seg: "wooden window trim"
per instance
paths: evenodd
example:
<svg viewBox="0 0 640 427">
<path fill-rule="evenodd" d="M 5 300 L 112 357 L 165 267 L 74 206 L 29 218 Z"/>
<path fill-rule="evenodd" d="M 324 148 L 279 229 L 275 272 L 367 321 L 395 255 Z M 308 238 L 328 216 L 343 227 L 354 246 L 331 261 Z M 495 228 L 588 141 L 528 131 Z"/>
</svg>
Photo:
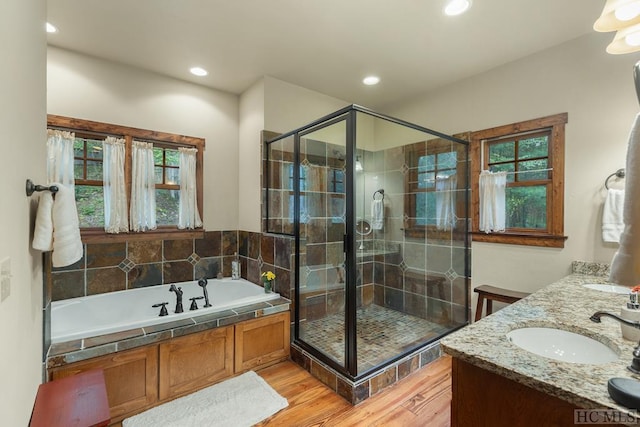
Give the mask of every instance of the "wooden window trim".
<svg viewBox="0 0 640 427">
<path fill-rule="evenodd" d="M 568 121 L 568 112 L 501 126 L 479 131 L 472 132 L 470 141 L 471 177 L 472 241 L 563 248 L 567 236 L 564 236 L 564 177 L 565 125 Z M 486 233 L 479 231 L 479 176 L 483 166 L 481 154 L 483 140 L 499 138 L 503 136 L 551 128 L 551 136 L 548 168 L 552 168 L 550 207 L 548 205 L 547 226 L 548 232 L 525 232 L 521 230 L 515 230 L 502 233 Z"/>
<path fill-rule="evenodd" d="M 200 138 L 136 128 L 63 116 L 47 114 L 47 127 L 78 133 L 83 137 L 98 137 L 113 136 L 125 139 L 126 151 L 130 154 L 133 139 L 156 143 L 169 147 L 197 147 L 196 162 L 196 169 L 201 172 L 197 174 L 197 205 L 201 218 L 203 217 L 203 154 L 205 147 L 205 140 Z M 151 230 L 143 232 L 133 232 L 114 234 L 107 233 L 101 228 L 87 228 L 81 229 L 81 236 L 83 243 L 107 243 L 140 240 L 138 241 L 151 240 L 193 238 L 204 238 L 204 228 L 192 230 L 183 230 L 167 226 L 158 226 L 157 230 Z M 129 154 L 125 158 L 125 170 L 126 190 L 130 204 L 131 184 L 131 160 Z M 161 188 L 170 187 L 162 184 Z"/>
</svg>

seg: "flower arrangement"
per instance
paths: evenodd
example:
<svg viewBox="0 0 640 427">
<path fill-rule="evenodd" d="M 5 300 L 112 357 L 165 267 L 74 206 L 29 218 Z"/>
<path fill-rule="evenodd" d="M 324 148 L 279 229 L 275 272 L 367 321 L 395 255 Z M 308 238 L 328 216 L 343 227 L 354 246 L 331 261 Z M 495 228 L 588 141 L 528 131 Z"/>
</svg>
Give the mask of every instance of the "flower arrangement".
<svg viewBox="0 0 640 427">
<path fill-rule="evenodd" d="M 266 271 L 261 274 L 261 276 L 263 283 L 265 293 L 268 293 L 272 292 L 272 282 L 275 280 L 276 276 L 272 271 Z"/>
</svg>

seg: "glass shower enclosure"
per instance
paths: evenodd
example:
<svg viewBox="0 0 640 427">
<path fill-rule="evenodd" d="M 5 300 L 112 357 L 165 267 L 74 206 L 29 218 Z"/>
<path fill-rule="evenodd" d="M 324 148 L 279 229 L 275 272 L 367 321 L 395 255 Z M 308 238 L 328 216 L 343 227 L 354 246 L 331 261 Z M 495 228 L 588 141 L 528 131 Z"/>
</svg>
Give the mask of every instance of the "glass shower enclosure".
<svg viewBox="0 0 640 427">
<path fill-rule="evenodd" d="M 266 232 L 292 235 L 295 241 L 294 343 L 339 373 L 355 381 L 366 376 L 469 323 L 470 250 L 468 236 L 468 145 L 466 141 L 352 105 L 294 131 L 276 137 L 266 142 Z"/>
</svg>

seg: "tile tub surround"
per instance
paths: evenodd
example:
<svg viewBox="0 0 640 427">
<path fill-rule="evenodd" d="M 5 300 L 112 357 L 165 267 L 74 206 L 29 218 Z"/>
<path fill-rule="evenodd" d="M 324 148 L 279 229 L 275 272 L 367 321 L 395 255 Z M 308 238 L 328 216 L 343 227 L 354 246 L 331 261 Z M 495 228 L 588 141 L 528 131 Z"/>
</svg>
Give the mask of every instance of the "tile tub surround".
<svg viewBox="0 0 640 427">
<path fill-rule="evenodd" d="M 260 270 L 273 270 L 279 277 L 278 283 L 283 287 L 278 291 L 286 297 L 290 296 L 290 284 L 286 280 L 289 276 L 292 243 L 290 238 L 235 230 L 227 231 L 206 231 L 203 239 L 189 239 L 134 241 L 116 243 L 84 244 L 84 257 L 70 267 L 52 268 L 50 262 L 46 262 L 45 273 L 49 297 L 44 301 L 54 301 L 109 292 L 194 280 L 204 277 L 213 279 L 220 271 L 226 277 L 231 276 L 231 262 L 236 252 L 241 256 L 243 278 L 261 285 Z"/>
<path fill-rule="evenodd" d="M 493 314 L 446 337 L 441 340 L 443 351 L 466 362 L 552 396 L 557 397 L 581 408 L 590 409 L 609 408 L 626 412 L 628 409 L 615 403 L 608 395 L 607 381 L 614 377 L 640 378 L 632 374 L 627 368 L 632 359 L 632 352 L 637 343 L 622 339 L 620 323 L 604 316 L 600 324 L 589 321 L 590 316 L 597 311 L 606 311 L 618 314 L 627 300 L 626 295 L 619 295 L 583 288 L 584 283 L 608 283 L 606 277 L 574 273 Z M 620 356 L 617 361 L 600 365 L 591 365 L 564 363 L 534 355 L 510 343 L 506 337 L 507 332 L 522 327 L 553 327 L 586 335 L 598 340 L 615 350 Z"/>
<path fill-rule="evenodd" d="M 283 298 L 245 306 L 223 311 L 159 324 L 105 335 L 52 344 L 47 355 L 45 369 L 49 369 L 100 356 L 130 349 L 205 330 L 226 326 L 239 322 L 290 310 L 290 300 Z"/>
</svg>

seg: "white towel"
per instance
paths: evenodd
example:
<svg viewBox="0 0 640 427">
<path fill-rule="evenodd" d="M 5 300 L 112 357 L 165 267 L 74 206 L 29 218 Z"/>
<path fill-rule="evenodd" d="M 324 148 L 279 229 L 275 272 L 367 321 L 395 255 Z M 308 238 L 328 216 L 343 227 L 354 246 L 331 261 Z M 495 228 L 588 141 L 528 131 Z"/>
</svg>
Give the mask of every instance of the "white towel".
<svg viewBox="0 0 640 427">
<path fill-rule="evenodd" d="M 47 191 L 40 194 L 38 201 L 38 206 L 35 224 L 34 236 L 32 246 L 34 249 L 42 251 L 50 251 L 53 247 L 53 221 L 52 216 L 53 202 L 53 198 L 50 192 Z"/>
<path fill-rule="evenodd" d="M 374 230 L 380 230 L 383 228 L 384 220 L 384 205 L 382 199 L 374 199 L 371 204 L 371 219 L 372 217 L 371 228 Z"/>
<path fill-rule="evenodd" d="M 81 240 L 77 210 L 75 200 L 75 195 L 73 190 L 60 184 L 52 184 L 57 186 L 58 188 L 53 205 L 53 244 L 52 263 L 54 267 L 62 267 L 70 265 L 81 259 L 83 255 L 83 248 Z"/>
<path fill-rule="evenodd" d="M 506 223 L 506 172 L 498 172 L 482 171 L 479 180 L 479 201 L 480 205 L 479 210 L 479 230 L 487 233 L 505 231 Z"/>
<path fill-rule="evenodd" d="M 624 228 L 623 218 L 624 190 L 616 189 L 608 189 L 604 205 L 602 219 L 602 235 L 604 242 L 619 242 L 621 234 Z"/>
<path fill-rule="evenodd" d="M 456 214 L 456 200 L 457 178 L 456 174 L 440 178 L 436 176 L 436 191 L 435 195 L 436 199 L 436 225 L 438 230 L 449 230 L 455 228 L 457 219 Z"/>
<path fill-rule="evenodd" d="M 40 195 L 32 246 L 35 250 L 46 251 L 52 251 L 52 263 L 54 267 L 62 267 L 70 265 L 81 259 L 83 255 L 83 248 L 81 240 L 74 192 L 69 188 L 55 182 L 58 189 L 54 200 L 51 193 L 45 192 Z"/>
<path fill-rule="evenodd" d="M 631 130 L 627 149 L 625 191 L 623 213 L 624 229 L 620 238 L 620 245 L 612 261 L 610 277 L 611 282 L 625 286 L 634 286 L 640 284 L 640 169 L 637 168 L 640 161 L 640 114 L 638 114 Z"/>
</svg>

